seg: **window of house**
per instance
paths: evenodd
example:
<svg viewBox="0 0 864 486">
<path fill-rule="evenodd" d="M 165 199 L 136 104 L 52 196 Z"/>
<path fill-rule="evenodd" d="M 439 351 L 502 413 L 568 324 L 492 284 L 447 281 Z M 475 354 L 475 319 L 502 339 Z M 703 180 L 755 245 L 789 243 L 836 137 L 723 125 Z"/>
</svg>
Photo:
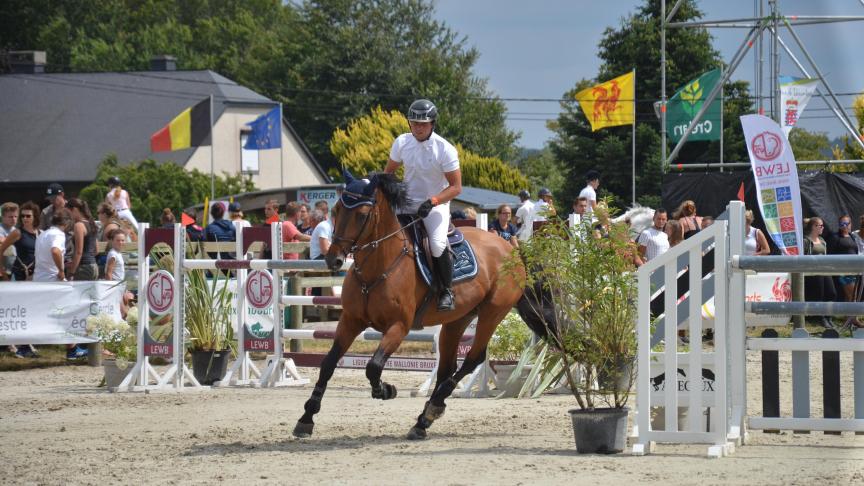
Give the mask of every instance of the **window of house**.
<svg viewBox="0 0 864 486">
<path fill-rule="evenodd" d="M 244 148 L 250 134 L 249 129 L 243 129 L 240 134 L 241 168 L 241 173 L 256 174 L 259 172 L 259 150 L 248 150 Z"/>
</svg>

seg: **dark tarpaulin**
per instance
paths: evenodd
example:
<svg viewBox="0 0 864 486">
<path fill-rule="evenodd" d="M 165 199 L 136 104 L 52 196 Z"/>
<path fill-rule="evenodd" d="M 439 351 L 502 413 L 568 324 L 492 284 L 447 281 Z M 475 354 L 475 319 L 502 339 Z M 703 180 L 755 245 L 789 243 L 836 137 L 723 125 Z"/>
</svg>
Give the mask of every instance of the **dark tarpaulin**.
<svg viewBox="0 0 864 486">
<path fill-rule="evenodd" d="M 689 199 L 695 202 L 698 214 L 702 216 L 716 216 L 724 211 L 730 200 L 738 200 L 738 191 L 743 180 L 745 191 L 745 203 L 748 209 L 753 209 L 755 218 L 754 225 L 764 230 L 764 226 L 756 197 L 754 177 L 752 171 L 735 171 L 737 172 L 685 173 L 667 174 L 664 178 L 662 193 L 663 206 L 672 214 L 682 202 Z M 853 229 L 858 229 L 860 216 L 864 214 L 864 173 L 829 173 L 819 170 L 799 172 L 803 217 L 820 216 L 825 222 L 825 234 L 837 232 L 839 216 L 846 215 L 851 216 Z"/>
</svg>

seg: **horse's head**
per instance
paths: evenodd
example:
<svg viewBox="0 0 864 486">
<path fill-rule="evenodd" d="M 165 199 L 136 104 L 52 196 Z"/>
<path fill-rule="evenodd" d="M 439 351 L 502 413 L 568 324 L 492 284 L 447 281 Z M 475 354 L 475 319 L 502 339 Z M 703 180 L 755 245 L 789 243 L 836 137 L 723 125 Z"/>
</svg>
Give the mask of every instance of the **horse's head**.
<svg viewBox="0 0 864 486">
<path fill-rule="evenodd" d="M 356 179 L 346 170 L 342 172 L 346 181 L 339 201 L 335 207 L 333 239 L 325 260 L 329 268 L 334 271 L 340 269 L 346 256 L 360 246 L 373 240 L 376 234 L 376 228 L 381 224 L 382 210 L 384 215 L 390 216 L 395 221 L 394 209 L 405 204 L 405 187 L 394 174 L 374 173 L 367 179 Z"/>
</svg>

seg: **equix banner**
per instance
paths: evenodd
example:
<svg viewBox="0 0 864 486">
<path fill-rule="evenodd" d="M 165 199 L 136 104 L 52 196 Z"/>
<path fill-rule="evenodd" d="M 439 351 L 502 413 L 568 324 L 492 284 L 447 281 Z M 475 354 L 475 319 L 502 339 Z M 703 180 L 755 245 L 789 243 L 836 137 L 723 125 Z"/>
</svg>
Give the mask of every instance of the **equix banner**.
<svg viewBox="0 0 864 486">
<path fill-rule="evenodd" d="M 85 282 L 0 282 L 0 345 L 18 344 L 64 344 L 94 342 L 97 340 L 85 336 L 87 317 L 104 313 L 120 320 L 120 302 L 126 286 L 108 281 L 88 281 Z"/>
<path fill-rule="evenodd" d="M 740 117 L 754 176 L 758 201 L 768 235 L 784 255 L 799 255 L 803 254 L 801 197 L 796 162 L 789 143 L 780 126 L 768 117 L 754 114 Z"/>
</svg>

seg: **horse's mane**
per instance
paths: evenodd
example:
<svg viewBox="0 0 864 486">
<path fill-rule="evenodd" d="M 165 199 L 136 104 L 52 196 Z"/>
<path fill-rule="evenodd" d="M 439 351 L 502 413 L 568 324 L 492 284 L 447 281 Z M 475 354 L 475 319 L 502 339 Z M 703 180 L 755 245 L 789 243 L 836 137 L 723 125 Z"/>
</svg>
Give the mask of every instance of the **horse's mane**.
<svg viewBox="0 0 864 486">
<path fill-rule="evenodd" d="M 630 231 L 632 235 L 637 235 L 652 225 L 652 219 L 655 211 L 650 207 L 634 204 L 634 206 L 630 208 L 625 212 L 612 220 L 615 223 L 622 222 L 629 218 L 631 224 Z"/>
<path fill-rule="evenodd" d="M 391 173 L 376 172 L 371 175 L 370 180 L 394 209 L 405 206 L 407 200 L 405 184 L 395 175 Z"/>
</svg>

